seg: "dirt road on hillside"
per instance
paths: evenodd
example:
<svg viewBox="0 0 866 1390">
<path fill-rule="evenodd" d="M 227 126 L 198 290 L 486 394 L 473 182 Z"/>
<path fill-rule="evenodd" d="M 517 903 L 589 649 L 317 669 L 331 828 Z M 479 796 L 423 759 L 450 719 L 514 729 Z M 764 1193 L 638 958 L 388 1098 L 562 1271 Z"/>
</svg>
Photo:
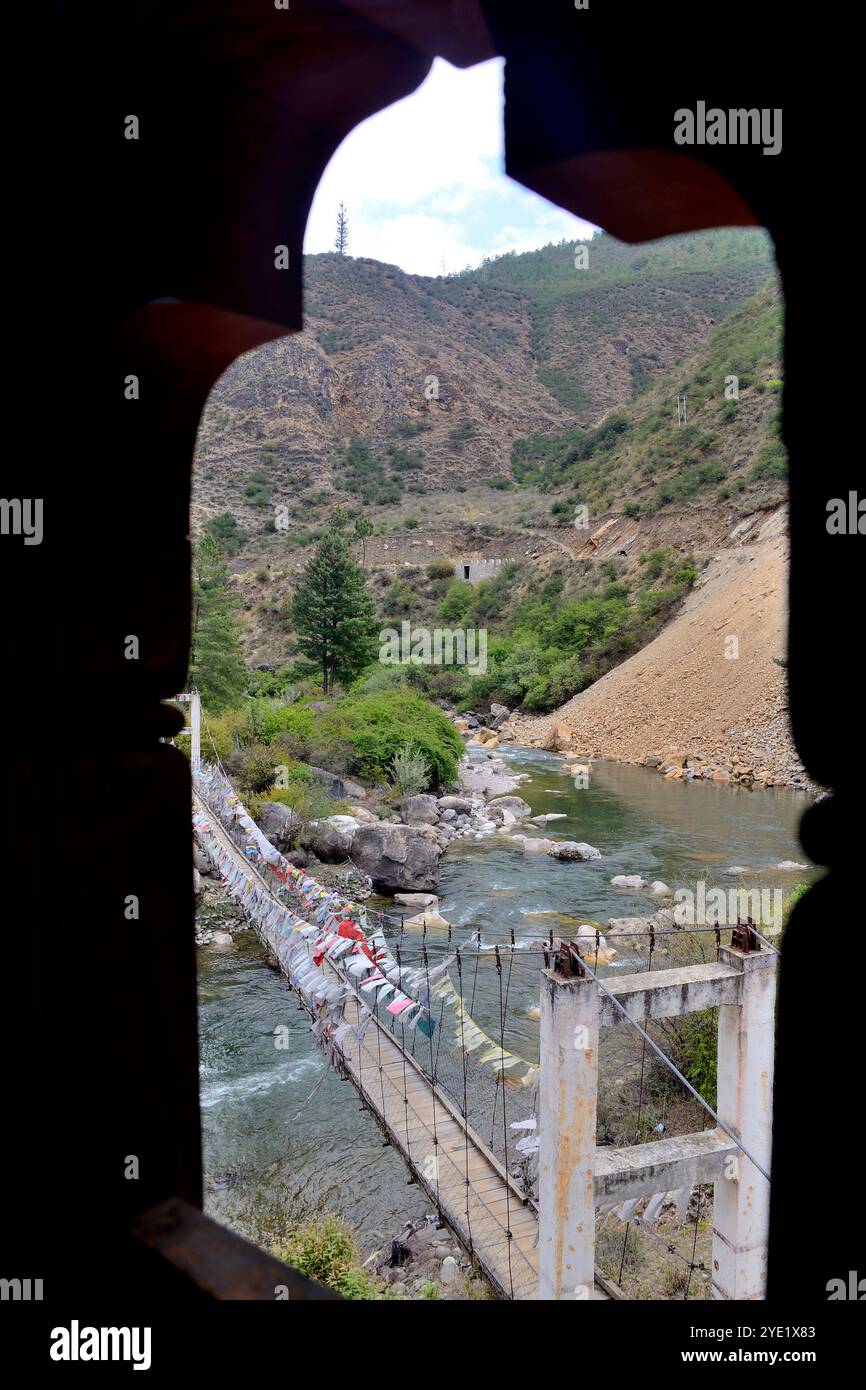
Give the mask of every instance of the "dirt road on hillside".
<svg viewBox="0 0 866 1390">
<path fill-rule="evenodd" d="M 787 612 L 787 518 L 783 509 L 762 520 L 758 516 L 734 529 L 726 548 L 718 552 L 700 576 L 679 613 L 649 645 L 549 716 L 513 718 L 517 741 L 542 746 L 556 727 L 565 724 L 573 735 L 572 747 L 585 755 L 637 762 L 675 748 L 719 769 L 730 769 L 736 762 L 768 771 L 773 781 L 806 782 L 787 724 L 786 670 L 776 662 L 785 659 Z"/>
</svg>

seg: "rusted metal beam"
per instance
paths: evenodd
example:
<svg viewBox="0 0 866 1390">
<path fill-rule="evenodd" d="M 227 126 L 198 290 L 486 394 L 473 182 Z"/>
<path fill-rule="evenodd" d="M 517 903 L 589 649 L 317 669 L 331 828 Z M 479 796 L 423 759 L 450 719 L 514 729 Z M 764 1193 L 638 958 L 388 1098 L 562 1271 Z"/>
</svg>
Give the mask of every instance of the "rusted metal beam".
<svg viewBox="0 0 866 1390">
<path fill-rule="evenodd" d="M 291 1301 L 342 1300 L 338 1294 L 264 1252 L 180 1199 L 171 1199 L 139 1214 L 129 1225 L 135 1239 L 156 1253 L 206 1296 L 219 1300 L 261 1301 Z"/>
</svg>

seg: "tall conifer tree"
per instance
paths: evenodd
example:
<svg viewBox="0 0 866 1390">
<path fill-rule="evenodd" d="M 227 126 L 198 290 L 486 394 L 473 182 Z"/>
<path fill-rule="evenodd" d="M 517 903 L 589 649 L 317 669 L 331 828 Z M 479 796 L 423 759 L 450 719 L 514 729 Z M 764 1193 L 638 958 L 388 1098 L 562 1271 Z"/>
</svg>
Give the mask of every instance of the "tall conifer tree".
<svg viewBox="0 0 866 1390">
<path fill-rule="evenodd" d="M 322 674 L 322 683 L 325 694 L 332 694 L 336 681 L 346 682 L 356 677 L 375 655 L 376 610 L 360 567 L 354 559 L 340 530 L 332 525 L 324 534 L 297 587 L 292 601 L 292 616 L 300 650 Z"/>
<path fill-rule="evenodd" d="M 348 218 L 344 204 L 341 202 L 339 206 L 335 244 L 335 248 L 341 256 L 347 255 L 348 241 Z"/>
<path fill-rule="evenodd" d="M 238 703 L 246 687 L 247 673 L 240 648 L 235 611 L 237 602 L 230 585 L 228 569 L 219 544 L 213 535 L 206 531 L 193 548 L 193 628 L 189 683 L 199 690 L 205 707 L 215 713 Z"/>
</svg>

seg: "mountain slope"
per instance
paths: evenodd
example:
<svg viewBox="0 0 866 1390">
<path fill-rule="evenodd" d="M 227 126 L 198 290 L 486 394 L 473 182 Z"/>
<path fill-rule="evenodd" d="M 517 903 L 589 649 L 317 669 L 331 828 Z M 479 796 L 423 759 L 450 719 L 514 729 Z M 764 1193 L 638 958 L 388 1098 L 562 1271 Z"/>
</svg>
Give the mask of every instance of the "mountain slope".
<svg viewBox="0 0 866 1390">
<path fill-rule="evenodd" d="M 275 502 L 302 502 L 311 491 L 351 498 L 336 457 L 355 438 L 371 448 L 388 495 L 405 490 L 407 477 L 414 474 L 415 489 L 433 492 L 492 477 L 508 478 L 514 440 L 578 426 L 591 427 L 703 341 L 710 329 L 754 292 L 773 270 L 769 244 L 763 232 L 728 229 L 630 248 L 601 235 L 588 242 L 589 269 L 575 270 L 573 245 L 564 243 L 520 256 L 505 256 L 476 270 L 448 279 L 413 276 L 374 261 L 323 255 L 305 257 L 306 326 L 303 333 L 264 346 L 234 362 L 215 387 L 201 424 L 194 477 L 193 525 L 218 512 L 231 509 L 249 531 L 262 531 Z"/>
<path fill-rule="evenodd" d="M 533 484 L 557 497 L 552 511 L 570 523 L 577 505 L 584 504 L 594 513 L 620 505 L 631 515 L 652 515 L 665 507 L 694 500 L 726 502 L 730 498 L 754 498 L 763 506 L 776 506 L 783 500 L 787 465 L 780 438 L 782 321 L 781 291 L 775 275 L 751 298 L 731 313 L 698 348 L 627 406 L 611 415 L 594 432 L 577 429 L 535 435 L 514 445 L 511 465 L 517 481 Z M 686 423 L 678 424 L 676 396 L 685 397 Z"/>
<path fill-rule="evenodd" d="M 587 269 L 576 269 L 573 245 L 561 242 L 524 255 L 508 254 L 460 278 L 465 283 L 488 282 L 492 287 L 520 292 L 528 303 L 539 378 L 585 428 L 594 425 L 605 412 L 629 400 L 662 371 L 679 361 L 736 305 L 756 291 L 773 269 L 769 243 L 764 234 L 742 229 L 723 229 L 694 236 L 681 236 L 632 247 L 600 234 L 582 246 L 588 260 Z"/>
</svg>

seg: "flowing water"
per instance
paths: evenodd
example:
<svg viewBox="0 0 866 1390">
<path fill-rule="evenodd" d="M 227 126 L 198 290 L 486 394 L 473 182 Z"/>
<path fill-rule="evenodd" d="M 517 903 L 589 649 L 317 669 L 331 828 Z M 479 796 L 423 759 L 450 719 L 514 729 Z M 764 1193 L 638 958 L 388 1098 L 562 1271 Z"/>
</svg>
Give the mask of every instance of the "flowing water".
<svg viewBox="0 0 866 1390">
<path fill-rule="evenodd" d="M 497 750 L 514 771 L 529 776 L 518 790 L 536 814 L 564 815 L 542 827 L 516 827 L 522 832 L 590 842 L 603 852 L 603 859 L 569 864 L 524 852 L 521 845 L 499 834 L 455 844 L 441 861 L 440 913 L 452 923 L 457 944 L 480 932 L 482 947 L 513 940 L 527 948 L 549 934 L 572 935 L 561 916 L 606 923 L 611 917 L 646 915 L 665 902 L 610 886 L 614 874 L 637 874 L 681 889 L 700 881 L 725 887 L 790 889 L 815 877 L 815 870 L 779 870 L 780 861 L 806 862 L 795 829 L 808 801 L 804 794 L 783 789 L 760 792 L 723 784 L 669 782 L 649 770 L 611 763 L 594 763 L 590 787 L 579 790 L 561 770 L 562 760 L 534 749 Z M 378 1126 L 362 1108 L 351 1085 L 330 1072 L 283 977 L 264 965 L 263 951 L 252 933 L 244 933 L 229 952 L 199 952 L 201 1083 L 207 1203 L 254 1239 L 265 1240 L 287 1228 L 300 1215 L 328 1208 L 343 1215 L 368 1248 L 393 1237 L 406 1220 L 422 1216 L 427 1205 L 395 1151 L 384 1146 Z M 461 992 L 477 1022 L 498 1042 L 503 1015 L 505 1047 L 537 1063 L 538 1025 L 531 1012 L 538 999 L 539 954 L 531 949 L 507 955 L 500 975 L 492 952 L 466 959 Z M 600 1060 L 603 1076 L 627 1066 L 622 1029 L 607 1030 Z M 601 974 L 642 967 L 627 941 L 611 939 L 621 953 Z M 420 964 L 420 938 L 408 930 L 399 935 L 405 964 Z M 446 934 L 426 939 L 431 966 L 448 950 Z M 289 1048 L 275 1048 L 274 1029 L 282 1023 L 289 1029 Z M 735 876 L 725 872 L 734 865 L 749 871 Z M 714 938 L 705 935 L 708 952 L 715 953 Z M 665 966 L 662 941 L 656 966 Z"/>
</svg>

